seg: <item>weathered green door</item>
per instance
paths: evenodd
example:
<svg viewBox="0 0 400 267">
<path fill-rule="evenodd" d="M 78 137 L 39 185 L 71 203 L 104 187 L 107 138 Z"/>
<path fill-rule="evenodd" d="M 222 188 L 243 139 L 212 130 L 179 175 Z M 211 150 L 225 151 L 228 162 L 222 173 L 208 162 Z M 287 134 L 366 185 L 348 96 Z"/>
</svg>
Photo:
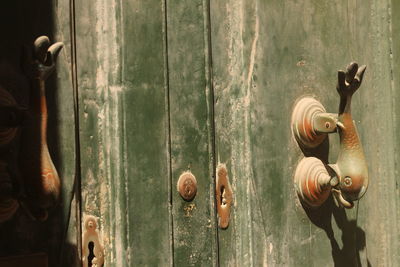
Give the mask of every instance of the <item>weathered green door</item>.
<svg viewBox="0 0 400 267">
<path fill-rule="evenodd" d="M 115 2 L 99 5 L 87 1 L 77 2 L 77 44 L 80 62 L 78 67 L 81 97 L 82 177 L 82 213 L 101 217 L 108 262 L 117 266 L 146 264 L 150 265 L 203 266 L 397 266 L 400 260 L 398 225 L 397 153 L 398 142 L 397 133 L 397 36 L 395 31 L 400 25 L 395 18 L 399 8 L 395 1 L 353 1 L 319 2 L 247 1 L 233 0 L 229 1 L 137 1 Z M 370 186 L 366 196 L 351 210 L 338 209 L 330 198 L 321 209 L 306 212 L 297 198 L 293 183 L 293 175 L 298 162 L 303 156 L 291 134 L 290 118 L 295 101 L 308 94 L 321 101 L 330 112 L 337 112 L 339 100 L 336 90 L 337 70 L 354 60 L 369 65 L 362 87 L 353 100 L 353 113 L 359 130 L 369 166 Z M 218 230 L 214 197 L 215 169 L 220 162 L 226 164 L 234 193 L 230 227 Z M 198 180 L 198 194 L 192 202 L 186 202 L 177 194 L 176 185 L 179 175 L 189 169 Z M 338 152 L 338 135 L 331 135 L 328 162 L 335 162 Z"/>
<path fill-rule="evenodd" d="M 400 265 L 398 163 L 399 135 L 397 131 L 399 108 L 398 56 L 399 5 L 399 1 L 211 1 L 212 76 L 215 99 L 215 123 L 217 160 L 227 164 L 234 190 L 235 198 L 231 224 L 227 230 L 219 230 L 219 262 L 221 266 L 396 266 Z M 337 208 L 331 198 L 319 209 L 306 213 L 298 200 L 293 182 L 293 176 L 298 162 L 304 157 L 292 135 L 290 126 L 291 114 L 296 100 L 311 95 L 323 103 L 328 112 L 338 112 L 339 98 L 336 91 L 337 71 L 344 68 L 351 60 L 368 65 L 363 83 L 353 98 L 353 118 L 358 128 L 368 164 L 370 185 L 366 195 L 350 210 Z M 329 152 L 329 164 L 337 161 L 339 137 L 336 133 L 329 136 L 330 146 L 325 148 L 324 153 Z"/>
<path fill-rule="evenodd" d="M 65 45 L 50 85 L 57 89 L 49 92 L 49 149 L 61 177 L 63 191 L 62 204 L 45 223 L 32 222 L 21 212 L 12 220 L 0 226 L 2 236 L 0 256 L 43 252 L 49 255 L 49 266 L 77 266 L 83 251 L 93 250 L 85 240 L 87 218 L 94 218 L 97 222 L 98 236 L 104 248 L 105 266 L 400 266 L 400 217 L 398 175 L 400 136 L 397 132 L 400 112 L 399 101 L 400 2 L 388 0 L 347 1 L 209 0 L 176 1 L 168 0 L 133 0 L 119 1 L 72 0 L 66 1 L 48 0 L 39 5 L 28 4 L 23 1 L 1 4 L 4 22 L 0 27 L 4 37 L 0 42 L 4 59 L 18 69 L 21 45 L 31 43 L 38 35 L 48 35 L 55 41 L 63 41 Z M 339 98 L 336 90 L 337 72 L 353 60 L 368 66 L 361 87 L 353 99 L 353 116 L 360 135 L 369 169 L 370 185 L 365 196 L 349 210 L 337 207 L 331 197 L 317 210 L 304 209 L 298 198 L 292 181 L 297 164 L 304 156 L 292 135 L 290 122 L 294 103 L 303 96 L 311 96 L 319 100 L 330 113 L 338 112 Z M 225 230 L 218 227 L 216 192 L 216 167 L 225 163 L 233 194 L 229 226 Z M 190 171 L 197 179 L 197 193 L 193 201 L 184 201 L 176 187 L 180 174 Z M 327 163 L 335 163 L 339 150 L 338 134 L 330 134 L 329 145 L 321 149 Z"/>
</svg>

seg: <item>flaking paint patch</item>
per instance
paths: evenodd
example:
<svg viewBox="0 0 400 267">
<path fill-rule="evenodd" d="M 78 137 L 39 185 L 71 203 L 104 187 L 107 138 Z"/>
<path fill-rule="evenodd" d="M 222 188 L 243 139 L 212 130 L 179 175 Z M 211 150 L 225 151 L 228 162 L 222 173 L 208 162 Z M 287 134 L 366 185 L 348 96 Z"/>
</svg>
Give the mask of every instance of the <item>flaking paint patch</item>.
<svg viewBox="0 0 400 267">
<path fill-rule="evenodd" d="M 108 155 L 106 163 L 106 174 L 109 181 L 115 186 L 113 191 L 110 185 L 107 187 L 109 198 L 117 200 L 125 198 L 124 189 L 121 185 L 121 179 L 123 176 L 121 166 L 122 162 L 120 157 L 121 139 L 119 135 L 121 130 L 120 128 L 121 122 L 119 117 L 120 97 L 120 92 L 123 90 L 116 86 L 110 86 L 115 89 L 110 91 L 109 101 L 105 104 L 108 116 L 105 122 L 104 136 L 106 147 L 106 154 Z M 112 221 L 112 235 L 114 238 L 113 246 L 114 244 L 116 253 L 115 257 L 115 261 L 118 266 L 123 265 L 122 259 L 124 258 L 122 246 L 123 247 L 122 237 L 125 232 L 123 228 L 126 220 L 121 209 L 121 205 L 114 205 L 114 210 L 109 206 L 110 218 L 115 218 L 117 219 Z M 110 205 L 108 201 L 108 206 Z"/>
<path fill-rule="evenodd" d="M 96 22 L 97 44 L 96 50 L 97 60 L 96 84 L 98 92 L 103 89 L 109 87 L 110 78 L 116 78 L 118 73 L 120 64 L 119 50 L 117 28 L 117 3 L 114 1 L 106 1 L 104 0 L 96 3 L 96 15 L 97 13 Z"/>
<path fill-rule="evenodd" d="M 250 56 L 248 71 L 247 80 L 247 91 L 244 103 L 246 107 L 250 105 L 251 88 L 254 71 L 254 67 L 257 49 L 257 43 L 259 36 L 259 16 L 257 16 L 257 12 L 258 6 L 257 1 L 255 7 L 255 12 L 256 16 L 255 17 L 255 21 L 254 38 L 252 44 Z"/>
<path fill-rule="evenodd" d="M 227 48 L 227 53 L 229 60 L 228 68 L 230 80 L 226 85 L 223 93 L 226 95 L 236 96 L 229 99 L 230 112 L 231 116 L 228 130 L 227 131 L 230 136 L 231 151 L 232 173 L 232 186 L 235 193 L 238 197 L 234 199 L 234 210 L 233 215 L 235 223 L 234 228 L 235 248 L 237 257 L 236 262 L 242 265 L 253 266 L 252 251 L 253 242 L 252 223 L 252 215 L 251 198 L 256 192 L 252 164 L 250 130 L 250 108 L 252 85 L 259 33 L 258 5 L 256 1 L 254 8 L 254 33 L 251 44 L 251 48 L 248 59 L 247 72 L 246 71 L 244 50 L 245 52 L 244 34 L 246 31 L 244 25 L 244 10 L 243 1 L 232 1 L 225 6 L 228 14 L 228 38 L 229 44 Z M 246 246 L 242 246 L 243 241 L 247 243 Z"/>
<path fill-rule="evenodd" d="M 114 263 L 118 266 L 123 266 L 124 259 L 122 245 L 123 224 L 115 222 L 121 222 L 123 216 L 119 205 L 110 206 L 112 201 L 119 199 L 120 193 L 121 162 L 120 157 L 120 138 L 117 133 L 120 129 L 119 110 L 119 99 L 123 88 L 115 84 L 119 79 L 118 75 L 120 68 L 120 47 L 118 43 L 118 25 L 121 21 L 117 21 L 119 1 L 107 1 L 103 0 L 96 3 L 96 35 L 97 39 L 96 50 L 97 67 L 96 72 L 96 98 L 98 149 L 98 178 L 100 183 L 99 190 L 99 210 L 100 216 L 105 222 L 102 231 L 104 231 L 103 236 L 110 238 L 105 245 L 107 251 L 106 260 L 106 264 Z"/>
</svg>

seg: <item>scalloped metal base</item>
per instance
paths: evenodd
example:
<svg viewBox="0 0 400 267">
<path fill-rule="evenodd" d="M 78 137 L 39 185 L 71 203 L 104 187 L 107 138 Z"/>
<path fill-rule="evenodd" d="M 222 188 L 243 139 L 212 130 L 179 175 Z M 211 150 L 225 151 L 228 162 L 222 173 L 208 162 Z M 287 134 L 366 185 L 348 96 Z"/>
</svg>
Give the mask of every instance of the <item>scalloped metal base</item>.
<svg viewBox="0 0 400 267">
<path fill-rule="evenodd" d="M 297 102 L 293 110 L 292 115 L 291 122 L 292 132 L 299 145 L 309 148 L 313 148 L 318 146 L 323 142 L 327 135 L 328 134 L 318 134 L 314 131 L 313 122 L 313 118 L 318 114 L 326 112 L 325 108 L 320 102 L 315 99 L 311 97 L 304 97 Z"/>
<path fill-rule="evenodd" d="M 330 182 L 331 178 L 325 166 L 322 161 L 314 157 L 306 157 L 301 160 L 297 166 L 296 171 L 294 177 L 294 183 L 299 199 L 311 207 L 317 207 L 322 205 L 330 195 L 331 189 Z"/>
</svg>

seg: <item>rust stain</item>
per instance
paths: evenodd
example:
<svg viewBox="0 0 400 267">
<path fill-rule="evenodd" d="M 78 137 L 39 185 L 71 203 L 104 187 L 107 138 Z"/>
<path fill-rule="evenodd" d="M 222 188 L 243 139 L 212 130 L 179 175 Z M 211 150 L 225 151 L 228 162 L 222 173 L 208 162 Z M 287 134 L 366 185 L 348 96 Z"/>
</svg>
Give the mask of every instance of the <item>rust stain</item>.
<svg viewBox="0 0 400 267">
<path fill-rule="evenodd" d="M 305 60 L 301 60 L 297 62 L 296 66 L 301 67 L 306 65 L 306 61 Z"/>
<path fill-rule="evenodd" d="M 184 209 L 185 215 L 184 213 L 184 217 L 190 217 L 194 216 L 192 214 L 195 209 L 196 209 L 196 205 L 194 203 L 190 203 L 192 204 L 185 205 L 183 209 Z"/>
</svg>

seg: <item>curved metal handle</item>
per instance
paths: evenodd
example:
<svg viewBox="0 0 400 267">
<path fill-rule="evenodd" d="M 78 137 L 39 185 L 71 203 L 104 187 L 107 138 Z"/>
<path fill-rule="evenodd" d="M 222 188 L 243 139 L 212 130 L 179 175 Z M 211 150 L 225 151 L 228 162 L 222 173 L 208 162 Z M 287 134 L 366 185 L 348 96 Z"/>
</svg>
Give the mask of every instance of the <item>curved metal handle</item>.
<svg viewBox="0 0 400 267">
<path fill-rule="evenodd" d="M 365 157 L 357 130 L 351 114 L 351 104 L 352 96 L 356 91 L 360 87 L 366 67 L 365 65 L 358 67 L 358 63 L 352 63 L 348 65 L 346 72 L 340 70 L 338 73 L 338 81 L 337 90 L 340 96 L 340 102 L 338 115 L 327 113 L 321 103 L 313 98 L 309 97 L 304 98 L 297 102 L 292 115 L 292 128 L 293 134 L 300 146 L 304 148 L 314 148 L 321 144 L 326 137 L 326 133 L 338 132 L 340 137 L 340 150 L 337 163 L 328 165 L 332 171 L 325 170 L 323 175 L 324 179 L 320 179 L 321 171 L 325 168 L 321 160 L 313 158 L 300 162 L 296 170 L 295 178 L 295 182 L 298 194 L 301 199 L 310 206 L 320 206 L 327 198 L 327 191 L 332 192 L 334 196 L 340 205 L 347 208 L 353 207 L 353 201 L 360 199 L 366 192 L 368 185 L 368 171 Z"/>
<path fill-rule="evenodd" d="M 63 42 L 58 42 L 51 44 L 48 36 L 41 36 L 34 41 L 33 49 L 26 49 L 24 57 L 24 70 L 31 80 L 32 84 L 32 88 L 30 98 L 30 105 L 27 118 L 24 123 L 25 131 L 21 138 L 20 169 L 24 181 L 24 185 L 27 190 L 26 195 L 26 199 L 22 200 L 24 206 L 32 218 L 42 221 L 46 220 L 48 215 L 48 209 L 56 205 L 60 196 L 60 179 L 52 160 L 48 149 L 47 138 L 47 131 L 48 115 L 45 83 L 48 78 L 55 70 L 57 57 L 63 47 Z"/>
<path fill-rule="evenodd" d="M 335 195 L 340 203 L 347 205 L 353 201 L 360 199 L 366 192 L 368 185 L 368 170 L 363 149 L 357 131 L 356 126 L 352 118 L 351 109 L 351 104 L 352 96 L 356 91 L 360 87 L 366 67 L 365 65 L 360 67 L 354 62 L 348 65 L 346 72 L 342 71 L 338 71 L 338 81 L 337 90 L 340 96 L 340 102 L 338 118 L 338 130 L 340 138 L 340 150 L 337 162 L 329 165 L 335 172 L 338 178 L 338 184 L 336 187 L 338 191 Z"/>
</svg>

